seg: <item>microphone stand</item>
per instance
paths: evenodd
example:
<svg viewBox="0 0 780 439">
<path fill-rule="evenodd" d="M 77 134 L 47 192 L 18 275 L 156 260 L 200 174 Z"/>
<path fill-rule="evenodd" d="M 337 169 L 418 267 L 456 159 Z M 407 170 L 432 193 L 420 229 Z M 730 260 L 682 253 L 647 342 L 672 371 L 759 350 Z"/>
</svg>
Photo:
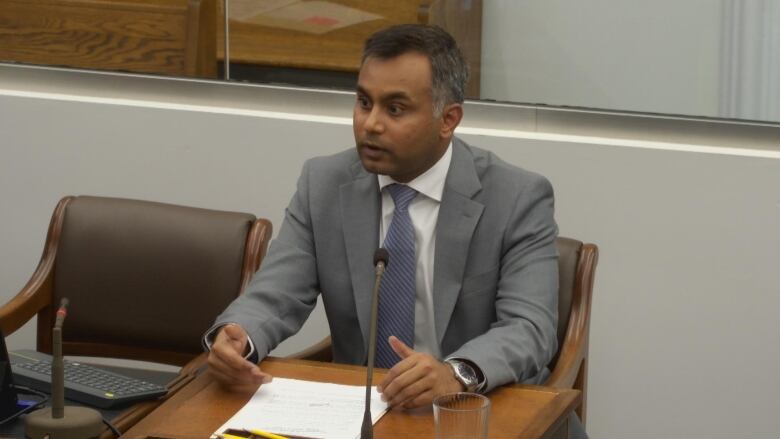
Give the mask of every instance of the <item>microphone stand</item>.
<svg viewBox="0 0 780 439">
<path fill-rule="evenodd" d="M 31 439 L 73 439 L 96 438 L 102 431 L 103 427 L 101 414 L 96 410 L 87 407 L 69 406 L 64 406 L 64 363 L 62 349 L 62 326 L 67 313 L 68 299 L 63 297 L 52 332 L 53 338 L 53 352 L 51 368 L 52 404 L 51 408 L 43 408 L 29 414 L 25 420 L 25 436 Z"/>
<path fill-rule="evenodd" d="M 375 283 L 372 294 L 372 302 L 370 320 L 369 339 L 367 367 L 367 377 L 365 399 L 365 409 L 363 421 L 361 429 L 361 439 L 373 439 L 373 422 L 370 409 L 371 405 L 371 392 L 373 377 L 373 371 L 375 362 L 376 340 L 376 332 L 378 308 L 378 299 L 381 280 L 385 270 L 389 255 L 385 249 L 381 248 L 376 251 L 374 258 L 376 271 Z"/>
</svg>

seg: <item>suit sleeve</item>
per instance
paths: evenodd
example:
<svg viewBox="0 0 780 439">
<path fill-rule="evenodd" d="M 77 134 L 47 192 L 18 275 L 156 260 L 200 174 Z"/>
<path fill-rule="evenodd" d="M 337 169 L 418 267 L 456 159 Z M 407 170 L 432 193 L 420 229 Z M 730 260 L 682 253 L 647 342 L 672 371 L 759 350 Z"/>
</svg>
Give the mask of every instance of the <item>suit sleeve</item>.
<svg viewBox="0 0 780 439">
<path fill-rule="evenodd" d="M 309 203 L 309 162 L 306 162 L 297 184 L 297 189 L 285 212 L 283 223 L 276 239 L 272 242 L 260 269 L 247 286 L 244 294 L 231 303 L 221 315 L 216 318 L 214 328 L 230 322 L 238 324 L 247 331 L 257 352 L 258 360 L 262 360 L 280 343 L 298 331 L 315 307 L 319 290 Z"/>
<path fill-rule="evenodd" d="M 487 332 L 467 342 L 449 356 L 464 358 L 474 362 L 482 371 L 487 381 L 486 391 L 507 383 L 520 382 L 539 384 L 544 380 L 549 372 L 546 366 L 557 350 L 558 258 L 555 243 L 557 227 L 553 217 L 554 201 L 552 186 L 545 178 L 537 177 L 519 193 L 503 234 L 499 276 L 495 304 L 496 319 Z"/>
</svg>

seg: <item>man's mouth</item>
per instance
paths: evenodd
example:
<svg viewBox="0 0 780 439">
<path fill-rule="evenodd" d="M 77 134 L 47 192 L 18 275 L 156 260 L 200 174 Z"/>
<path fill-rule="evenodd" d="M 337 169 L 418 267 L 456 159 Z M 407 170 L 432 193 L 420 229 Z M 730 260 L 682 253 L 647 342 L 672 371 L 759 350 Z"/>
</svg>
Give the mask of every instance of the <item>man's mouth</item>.
<svg viewBox="0 0 780 439">
<path fill-rule="evenodd" d="M 385 149 L 375 144 L 366 142 L 362 142 L 359 144 L 361 150 L 364 155 L 368 156 L 368 158 L 378 158 L 387 153 Z"/>
</svg>

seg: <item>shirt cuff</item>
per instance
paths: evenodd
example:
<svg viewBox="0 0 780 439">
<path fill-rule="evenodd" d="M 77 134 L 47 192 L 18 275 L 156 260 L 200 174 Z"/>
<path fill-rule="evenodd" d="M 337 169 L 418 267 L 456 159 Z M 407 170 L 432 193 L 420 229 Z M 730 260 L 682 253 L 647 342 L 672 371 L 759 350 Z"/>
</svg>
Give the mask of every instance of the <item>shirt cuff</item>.
<svg viewBox="0 0 780 439">
<path fill-rule="evenodd" d="M 203 339 L 203 344 L 207 351 L 211 351 L 212 346 L 217 333 L 225 326 L 233 324 L 231 325 L 241 326 L 236 323 L 228 322 L 214 327 L 209 331 L 205 335 Z M 253 358 L 257 358 L 256 350 L 252 339 L 248 335 L 247 340 L 247 348 L 248 348 L 244 354 L 243 358 L 249 360 Z"/>
</svg>

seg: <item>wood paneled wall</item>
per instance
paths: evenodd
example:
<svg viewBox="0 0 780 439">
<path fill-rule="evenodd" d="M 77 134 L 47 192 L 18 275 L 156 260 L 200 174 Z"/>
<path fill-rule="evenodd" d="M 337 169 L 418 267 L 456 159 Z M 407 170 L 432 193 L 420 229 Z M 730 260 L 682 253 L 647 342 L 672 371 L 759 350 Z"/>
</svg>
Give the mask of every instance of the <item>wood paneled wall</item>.
<svg viewBox="0 0 780 439">
<path fill-rule="evenodd" d="M 3 0 L 0 4 L 0 60 L 16 62 L 132 72 L 209 77 L 216 76 L 215 34 L 216 30 L 216 0 Z"/>
</svg>

